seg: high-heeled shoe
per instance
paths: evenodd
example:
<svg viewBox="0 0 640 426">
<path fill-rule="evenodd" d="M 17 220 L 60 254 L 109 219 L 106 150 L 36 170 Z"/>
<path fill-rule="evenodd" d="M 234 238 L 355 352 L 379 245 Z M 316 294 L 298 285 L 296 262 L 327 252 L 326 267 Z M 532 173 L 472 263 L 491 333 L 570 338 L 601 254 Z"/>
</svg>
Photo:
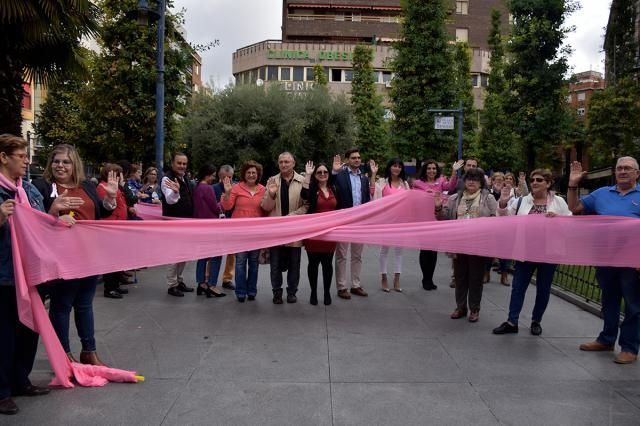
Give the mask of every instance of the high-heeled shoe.
<svg viewBox="0 0 640 426">
<path fill-rule="evenodd" d="M 394 286 L 393 290 L 397 292 L 401 292 L 403 291 L 401 287 L 400 286 L 400 273 L 395 273 L 394 277 L 394 281 L 393 286 Z"/>
<path fill-rule="evenodd" d="M 389 292 L 388 281 L 387 275 L 386 273 L 382 273 L 381 276 L 381 288 L 383 292 Z"/>
<path fill-rule="evenodd" d="M 208 298 L 215 297 L 224 297 L 227 295 L 224 293 L 220 293 L 216 292 L 209 286 L 203 287 L 200 283 L 197 287 L 197 289 L 196 294 L 199 296 L 203 294 Z"/>
</svg>

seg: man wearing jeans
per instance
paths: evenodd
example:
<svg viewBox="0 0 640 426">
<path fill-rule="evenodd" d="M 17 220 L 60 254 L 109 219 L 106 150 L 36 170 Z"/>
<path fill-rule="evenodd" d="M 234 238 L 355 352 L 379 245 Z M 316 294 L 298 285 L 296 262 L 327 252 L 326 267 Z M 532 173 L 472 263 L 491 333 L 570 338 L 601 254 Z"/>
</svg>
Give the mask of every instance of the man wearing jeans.
<svg viewBox="0 0 640 426">
<path fill-rule="evenodd" d="M 278 165 L 280 173 L 270 178 L 267 184 L 267 188 L 261 204 L 263 210 L 273 216 L 301 215 L 306 213 L 308 206 L 307 202 L 300 197 L 304 178 L 294 171 L 295 160 L 292 154 L 284 151 L 278 158 Z M 270 256 L 270 263 L 271 281 L 273 293 L 273 304 L 283 304 L 282 294 L 283 272 L 288 270 L 287 275 L 287 303 L 294 303 L 298 300 L 296 296 L 300 275 L 300 266 L 302 242 L 298 241 L 286 245 L 269 248 Z"/>
<path fill-rule="evenodd" d="M 639 269 L 615 267 L 596 267 L 596 277 L 602 290 L 602 311 L 604 322 L 603 329 L 595 341 L 579 345 L 582 351 L 613 351 L 618 334 L 618 327 L 620 330 L 618 342 L 622 351 L 615 356 L 614 361 L 619 364 L 630 364 L 637 360 L 637 356 L 640 345 L 640 282 Z M 568 190 L 568 205 L 575 215 L 581 213 L 640 218 L 640 186 L 637 181 L 640 174 L 637 160 L 631 157 L 620 157 L 617 162 L 615 170 L 616 185 L 600 188 L 578 201 L 578 186 L 584 174 L 580 162 L 574 162 L 571 166 Z M 625 318 L 619 326 L 620 305 L 623 300 L 625 307 Z"/>
<path fill-rule="evenodd" d="M 338 154 L 334 158 L 332 176 L 340 202 L 339 208 L 351 208 L 370 201 L 370 183 L 368 177 L 362 174 L 360 169 L 361 163 L 361 157 L 358 149 L 352 148 L 345 153 L 347 164 L 345 168 Z M 361 285 L 360 278 L 362 263 L 362 257 L 363 244 L 338 242 L 336 249 L 336 258 L 335 263 L 338 297 L 345 299 L 351 299 L 350 294 L 366 297 L 368 295 Z M 349 246 L 351 250 L 351 290 L 347 290 L 346 267 Z"/>
</svg>

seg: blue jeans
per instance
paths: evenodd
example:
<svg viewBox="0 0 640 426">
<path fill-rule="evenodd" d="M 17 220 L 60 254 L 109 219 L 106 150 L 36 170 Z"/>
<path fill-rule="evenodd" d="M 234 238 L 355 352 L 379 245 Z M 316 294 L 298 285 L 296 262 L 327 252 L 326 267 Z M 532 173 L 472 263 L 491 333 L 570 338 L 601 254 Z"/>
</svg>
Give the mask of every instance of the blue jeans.
<svg viewBox="0 0 640 426">
<path fill-rule="evenodd" d="M 222 256 L 216 256 L 218 257 L 207 258 L 198 260 L 196 266 L 196 282 L 199 284 L 205 282 L 205 275 L 207 262 L 211 259 L 211 262 L 208 280 L 208 284 L 213 287 L 217 286 L 217 281 L 222 260 Z"/>
<path fill-rule="evenodd" d="M 235 271 L 235 279 L 236 285 L 235 293 L 237 297 L 245 297 L 248 295 L 255 296 L 257 293 L 257 286 L 258 270 L 259 266 L 258 261 L 260 250 L 256 250 L 238 253 L 236 254 Z"/>
<path fill-rule="evenodd" d="M 76 327 L 81 341 L 82 351 L 91 352 L 96 350 L 94 331 L 93 300 L 95 295 L 97 283 L 97 275 L 79 279 L 58 281 L 52 284 L 50 294 L 51 294 L 49 316 L 57 335 L 65 351 L 71 352 L 69 341 L 69 330 L 70 314 L 73 307 Z"/>
<path fill-rule="evenodd" d="M 528 262 L 516 262 L 509 309 L 508 321 L 516 326 L 523 306 L 526 292 L 534 272 L 537 271 L 536 280 L 536 295 L 534 307 L 532 315 L 532 321 L 540 322 L 549 302 L 551 285 L 557 265 L 555 264 Z"/>
<path fill-rule="evenodd" d="M 619 344 L 622 351 L 637 354 L 640 346 L 640 280 L 638 272 L 633 268 L 600 267 L 596 269 L 596 277 L 602 290 L 602 311 L 604 322 L 603 329 L 596 341 L 609 346 L 613 346 L 618 336 L 618 328 L 620 328 Z M 625 306 L 625 318 L 619 326 L 620 307 L 623 299 Z"/>
</svg>

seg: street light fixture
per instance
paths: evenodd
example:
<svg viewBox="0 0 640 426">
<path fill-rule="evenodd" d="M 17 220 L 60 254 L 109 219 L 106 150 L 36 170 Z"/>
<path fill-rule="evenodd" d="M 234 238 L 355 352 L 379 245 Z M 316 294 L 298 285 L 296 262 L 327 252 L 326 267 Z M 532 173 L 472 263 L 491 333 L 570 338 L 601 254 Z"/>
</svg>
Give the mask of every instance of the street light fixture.
<svg viewBox="0 0 640 426">
<path fill-rule="evenodd" d="M 164 46 L 165 24 L 166 0 L 158 0 L 156 9 L 150 7 L 147 0 L 139 0 L 137 10 L 130 12 L 128 15 L 136 18 L 139 26 L 145 26 L 157 19 L 158 23 L 156 61 L 156 89 L 155 110 L 156 114 L 155 127 L 155 159 L 156 165 L 160 179 L 162 176 L 164 161 L 164 96 L 165 92 L 164 77 Z"/>
</svg>

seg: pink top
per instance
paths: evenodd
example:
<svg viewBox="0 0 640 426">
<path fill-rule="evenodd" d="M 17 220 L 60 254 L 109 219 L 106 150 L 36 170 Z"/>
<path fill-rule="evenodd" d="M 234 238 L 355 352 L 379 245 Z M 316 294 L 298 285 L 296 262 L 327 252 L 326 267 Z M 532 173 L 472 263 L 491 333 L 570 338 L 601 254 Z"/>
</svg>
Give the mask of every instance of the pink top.
<svg viewBox="0 0 640 426">
<path fill-rule="evenodd" d="M 405 190 L 404 186 L 394 187 L 388 184 L 386 184 L 383 189 L 382 194 L 384 196 L 392 195 Z"/>
<path fill-rule="evenodd" d="M 417 179 L 414 183 L 414 189 L 421 190 L 428 192 L 439 192 L 450 191 L 455 190 L 457 183 L 457 176 L 452 177 L 449 181 L 445 176 L 441 176 L 433 182 L 428 182 Z"/>
<path fill-rule="evenodd" d="M 232 218 L 248 218 L 264 216 L 264 212 L 260 206 L 263 197 L 265 193 L 266 189 L 263 185 L 259 184 L 255 187 L 255 192 L 253 195 L 243 181 L 238 184 L 233 186 L 228 200 L 223 195 L 221 198 L 221 203 L 225 211 L 233 209 Z"/>
</svg>

